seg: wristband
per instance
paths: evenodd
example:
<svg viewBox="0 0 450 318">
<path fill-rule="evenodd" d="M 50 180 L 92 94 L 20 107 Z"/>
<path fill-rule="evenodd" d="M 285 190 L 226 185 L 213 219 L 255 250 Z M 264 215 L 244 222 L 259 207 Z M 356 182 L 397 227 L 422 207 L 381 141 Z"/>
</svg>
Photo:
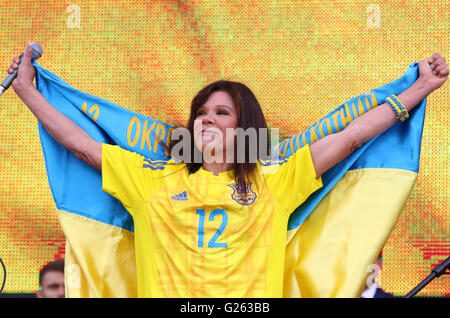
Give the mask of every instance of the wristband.
<svg viewBox="0 0 450 318">
<path fill-rule="evenodd" d="M 396 95 L 393 94 L 388 97 L 387 98 L 385 102 L 386 102 L 391 106 L 394 111 L 396 115 L 397 119 L 403 122 L 408 118 L 409 118 L 409 114 L 407 110 L 404 106 L 404 105 Z"/>
</svg>

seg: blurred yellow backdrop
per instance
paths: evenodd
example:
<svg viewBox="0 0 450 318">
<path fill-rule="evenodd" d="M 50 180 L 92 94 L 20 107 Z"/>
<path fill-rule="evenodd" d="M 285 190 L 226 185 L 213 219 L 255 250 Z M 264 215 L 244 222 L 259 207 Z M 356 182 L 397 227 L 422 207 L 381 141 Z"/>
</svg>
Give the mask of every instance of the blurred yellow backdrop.
<svg viewBox="0 0 450 318">
<path fill-rule="evenodd" d="M 55 1 L 34 1 L 2 1 L 0 8 L 0 59 L 5 71 L 14 56 L 18 56 L 28 42 L 36 41 L 42 44 L 45 52 L 38 63 L 78 89 L 103 98 L 131 110 L 168 122 L 186 121 L 193 95 L 208 83 L 222 78 L 241 81 L 253 90 L 260 102 L 270 125 L 279 128 L 283 136 L 288 136 L 302 131 L 346 100 L 397 79 L 410 64 L 438 52 L 449 60 L 449 1 L 210 1 Z M 34 292 L 38 287 L 38 273 L 40 268 L 54 258 L 64 257 L 64 237 L 55 214 L 55 207 L 49 187 L 35 118 L 10 88 L 0 99 L 0 154 L 2 162 L 0 169 L 0 255 L 9 270 L 5 292 Z M 449 82 L 429 97 L 423 137 L 420 169 L 417 182 L 392 234 L 383 250 L 383 265 L 379 284 L 387 291 L 402 296 L 428 275 L 432 268 L 450 254 L 448 198 L 449 106 Z M 424 289 L 422 295 L 450 295 L 450 278 L 443 275 Z"/>
</svg>

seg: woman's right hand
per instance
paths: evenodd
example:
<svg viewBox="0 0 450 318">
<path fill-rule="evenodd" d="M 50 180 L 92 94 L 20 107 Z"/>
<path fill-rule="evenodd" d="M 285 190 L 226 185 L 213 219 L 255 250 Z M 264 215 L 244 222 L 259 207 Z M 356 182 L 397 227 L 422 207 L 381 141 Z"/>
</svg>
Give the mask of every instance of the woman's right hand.
<svg viewBox="0 0 450 318">
<path fill-rule="evenodd" d="M 18 95 L 26 89 L 34 87 L 33 84 L 33 80 L 35 76 L 36 72 L 35 68 L 31 65 L 31 57 L 34 49 L 30 46 L 26 48 L 25 53 L 20 53 L 19 57 L 14 57 L 12 62 L 7 70 L 9 74 L 13 73 L 14 71 L 18 69 L 18 73 L 17 76 L 12 83 L 12 86 Z M 20 63 L 20 58 L 25 54 L 22 62 Z M 19 63 L 21 64 L 19 68 Z"/>
<path fill-rule="evenodd" d="M 31 65 L 32 48 L 30 45 L 25 52 L 14 58 L 7 72 L 11 74 L 18 69 L 18 73 L 16 79 L 11 83 L 17 94 L 28 107 L 47 131 L 56 141 L 74 154 L 75 156 L 101 171 L 102 143 L 95 141 L 93 138 L 70 119 L 53 107 L 33 85 L 33 80 L 37 70 Z M 21 64 L 19 59 L 25 54 Z"/>
</svg>

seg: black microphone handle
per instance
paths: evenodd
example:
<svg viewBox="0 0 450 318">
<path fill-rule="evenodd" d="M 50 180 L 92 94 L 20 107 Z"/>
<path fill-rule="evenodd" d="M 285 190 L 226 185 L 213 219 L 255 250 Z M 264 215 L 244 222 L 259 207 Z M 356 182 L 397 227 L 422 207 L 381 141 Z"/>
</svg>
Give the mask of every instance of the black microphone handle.
<svg viewBox="0 0 450 318">
<path fill-rule="evenodd" d="M 11 84 L 17 76 L 18 72 L 18 68 L 17 70 L 14 70 L 13 73 L 9 74 L 2 83 L 1 85 L 3 89 L 3 91 L 7 89 Z M 20 66 L 21 62 L 23 61 L 24 55 L 25 54 L 23 54 L 18 65 Z"/>
<path fill-rule="evenodd" d="M 433 272 L 427 276 L 424 280 L 411 291 L 404 297 L 406 298 L 410 298 L 416 294 L 427 285 L 436 277 L 436 273 Z"/>
<path fill-rule="evenodd" d="M 445 273 L 446 270 L 449 269 L 450 269 L 450 255 L 445 261 L 436 266 L 432 271 L 436 273 L 436 277 L 438 277 Z"/>
<path fill-rule="evenodd" d="M 436 266 L 432 271 L 424 280 L 405 296 L 405 298 L 409 298 L 415 295 L 416 294 L 428 284 L 436 277 L 438 277 L 445 273 L 445 272 L 449 267 L 450 269 L 450 255 L 446 260 Z"/>
</svg>

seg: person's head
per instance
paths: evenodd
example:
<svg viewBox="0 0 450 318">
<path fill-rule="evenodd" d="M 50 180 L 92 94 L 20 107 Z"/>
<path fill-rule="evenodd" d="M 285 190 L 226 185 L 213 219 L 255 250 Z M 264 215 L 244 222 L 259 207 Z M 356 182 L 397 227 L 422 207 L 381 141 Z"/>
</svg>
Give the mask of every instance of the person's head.
<svg viewBox="0 0 450 318">
<path fill-rule="evenodd" d="M 234 130 L 241 127 L 244 133 L 252 129 L 256 132 L 256 144 L 251 145 L 259 151 L 261 131 L 264 135 L 266 144 L 264 144 L 265 152 L 269 153 L 270 145 L 269 134 L 267 130 L 267 124 L 260 105 L 252 91 L 245 85 L 236 81 L 219 80 L 208 85 L 199 91 L 191 102 L 191 108 L 187 126 L 191 140 L 191 150 L 190 159 L 187 163 L 188 168 L 191 173 L 196 172 L 203 164 L 195 160 L 195 152 L 201 152 L 200 158 L 205 161 L 205 152 L 212 150 L 212 154 L 217 158 L 231 161 L 236 178 L 236 182 L 246 189 L 245 184 L 256 165 L 256 160 L 252 160 L 255 156 L 259 159 L 258 153 L 250 153 L 250 142 L 246 141 L 241 143 L 245 146 L 238 149 L 237 137 Z"/>
<path fill-rule="evenodd" d="M 64 260 L 56 260 L 49 263 L 42 268 L 39 274 L 39 280 L 40 290 L 37 291 L 36 296 L 39 298 L 65 298 L 64 272 Z"/>
</svg>

